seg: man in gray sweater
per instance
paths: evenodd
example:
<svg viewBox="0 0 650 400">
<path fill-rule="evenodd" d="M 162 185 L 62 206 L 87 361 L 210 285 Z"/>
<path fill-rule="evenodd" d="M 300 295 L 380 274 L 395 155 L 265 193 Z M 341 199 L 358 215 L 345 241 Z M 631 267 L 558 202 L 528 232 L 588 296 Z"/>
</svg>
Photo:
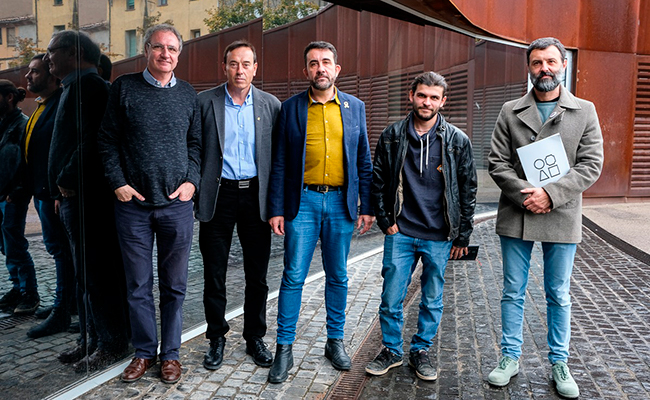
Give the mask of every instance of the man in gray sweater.
<svg viewBox="0 0 650 400">
<path fill-rule="evenodd" d="M 187 82 L 176 79 L 173 72 L 182 48 L 182 40 L 177 30 L 170 25 L 162 24 L 148 28 L 144 38 L 144 49 L 147 65 L 145 72 L 123 75 L 112 84 L 109 102 L 99 138 L 99 146 L 103 159 L 107 178 L 116 196 L 115 214 L 127 283 L 127 292 L 132 330 L 132 344 L 136 350 L 134 359 L 124 371 L 121 378 L 123 382 L 132 382 L 141 378 L 149 367 L 155 364 L 157 356 L 162 360 L 161 378 L 164 383 L 176 383 L 181 377 L 181 366 L 178 360 L 182 328 L 182 309 L 186 288 L 189 255 L 193 233 L 193 197 L 200 179 L 201 124 L 196 92 Z M 152 293 L 153 279 L 152 255 L 154 235 L 157 243 L 162 339 L 160 355 L 156 355 L 158 344 L 154 299 Z"/>
</svg>

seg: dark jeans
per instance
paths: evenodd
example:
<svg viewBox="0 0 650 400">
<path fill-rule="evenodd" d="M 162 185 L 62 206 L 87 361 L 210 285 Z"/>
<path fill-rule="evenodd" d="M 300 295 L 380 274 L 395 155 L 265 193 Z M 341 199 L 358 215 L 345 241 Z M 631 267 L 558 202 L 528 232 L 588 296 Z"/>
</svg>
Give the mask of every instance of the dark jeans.
<svg viewBox="0 0 650 400">
<path fill-rule="evenodd" d="M 87 196 L 83 209 L 80 208 L 78 196 L 61 199 L 60 217 L 67 232 L 73 257 L 77 290 L 77 303 L 81 331 L 80 335 L 82 344 L 87 340 L 90 345 L 96 343 L 97 347 L 108 351 L 121 352 L 127 347 L 127 334 L 128 328 L 126 315 L 124 270 L 121 260 L 112 208 L 112 200 L 107 202 Z"/>
<path fill-rule="evenodd" d="M 259 217 L 258 183 L 256 179 L 248 189 L 240 189 L 230 186 L 220 185 L 215 214 L 211 221 L 200 223 L 199 243 L 204 263 L 204 305 L 207 324 L 206 337 L 211 340 L 225 335 L 230 327 L 225 319 L 226 305 L 226 274 L 233 233 L 236 224 L 239 238 L 243 251 L 245 279 L 244 323 L 243 336 L 246 341 L 255 336 L 264 337 L 266 333 L 266 305 L 268 290 L 266 279 L 270 254 L 271 232 L 269 225 Z"/>
<path fill-rule="evenodd" d="M 51 199 L 41 200 L 34 198 L 34 206 L 41 222 L 43 240 L 46 250 L 53 258 L 55 262 L 56 274 L 56 294 L 54 302 L 54 307 L 63 307 L 68 311 L 75 300 L 76 283 L 74 279 L 74 268 L 69 243 L 66 236 L 65 229 L 59 217 L 55 212 L 55 201 Z"/>
<path fill-rule="evenodd" d="M 28 242 L 24 234 L 27 212 L 29 201 L 25 202 L 10 202 L 2 201 L 0 204 L 0 215 L 2 238 L 2 243 L 0 243 L 0 249 L 6 257 L 6 264 L 13 287 L 19 289 L 21 293 L 33 293 L 37 292 L 37 284 L 34 264 L 28 249 Z"/>
<path fill-rule="evenodd" d="M 115 213 L 127 284 L 127 296 L 132 332 L 132 343 L 136 350 L 135 357 L 149 359 L 156 355 L 158 344 L 156 314 L 153 293 L 153 271 L 152 253 L 155 236 L 157 246 L 161 323 L 161 360 L 178 360 L 181 342 L 182 324 L 182 307 L 186 291 L 189 257 L 193 234 L 193 203 L 177 201 L 165 207 L 144 207 L 133 201 L 123 203 L 115 200 Z"/>
</svg>

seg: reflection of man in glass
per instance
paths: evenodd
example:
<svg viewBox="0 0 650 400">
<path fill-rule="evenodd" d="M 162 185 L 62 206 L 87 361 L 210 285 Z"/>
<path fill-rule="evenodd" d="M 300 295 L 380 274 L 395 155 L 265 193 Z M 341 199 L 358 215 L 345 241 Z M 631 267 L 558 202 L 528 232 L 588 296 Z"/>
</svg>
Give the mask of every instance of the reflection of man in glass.
<svg viewBox="0 0 650 400">
<path fill-rule="evenodd" d="M 160 293 L 161 333 L 161 378 L 164 383 L 175 383 L 182 377 L 179 356 L 182 327 L 182 305 L 185 297 L 189 256 L 193 233 L 193 196 L 200 180 L 201 125 L 196 93 L 190 84 L 175 78 L 174 73 L 182 47 L 182 38 L 173 26 L 162 24 L 147 29 L 144 38 L 144 52 L 147 62 L 144 72 L 123 75 L 113 82 L 107 112 L 102 124 L 99 145 L 110 187 L 114 192 L 116 221 L 126 276 L 133 345 L 136 350 L 134 358 L 120 378 L 125 382 L 137 381 L 156 362 L 158 345 L 156 316 L 153 292 L 153 272 L 152 257 L 154 237 L 157 245 L 158 274 Z"/>
<path fill-rule="evenodd" d="M 6 257 L 6 265 L 12 285 L 12 289 L 0 298 L 0 309 L 15 315 L 28 315 L 33 314 L 40 304 L 40 300 L 37 289 L 36 275 L 33 261 L 28 249 L 28 242 L 24 233 L 28 207 L 31 195 L 22 187 L 21 143 L 24 138 L 27 117 L 17 104 L 25 99 L 26 91 L 23 87 L 17 88 L 10 80 L 0 79 L 0 169 L 1 173 L 0 178 L 0 250 Z"/>
<path fill-rule="evenodd" d="M 43 61 L 44 54 L 33 56 L 26 76 L 28 90 L 37 95 L 36 101 L 38 105 L 28 122 L 23 147 L 23 155 L 26 162 L 26 169 L 24 187 L 34 196 L 34 206 L 41 221 L 43 241 L 47 250 L 54 258 L 56 269 L 56 294 L 53 306 L 48 309 L 39 310 L 36 315 L 43 313 L 46 318 L 54 312 L 53 317 L 30 331 L 31 335 L 40 334 L 53 334 L 67 329 L 70 309 L 77 307 L 73 303 L 75 298 L 76 284 L 74 280 L 74 269 L 69 245 L 64 228 L 55 209 L 55 200 L 51 197 L 48 183 L 48 157 L 55 119 L 62 91 L 59 79 L 50 74 L 48 64 Z"/>
<path fill-rule="evenodd" d="M 125 319 L 123 303 L 124 289 L 121 260 L 115 253 L 119 252 L 110 196 L 110 190 L 103 176 L 103 168 L 97 152 L 97 132 L 105 110 L 108 93 L 106 82 L 97 74 L 96 66 L 100 55 L 99 47 L 84 33 L 73 31 L 62 31 L 54 34 L 49 44 L 44 61 L 49 63 L 50 73 L 61 80 L 63 90 L 57 111 L 49 154 L 48 167 L 50 193 L 56 200 L 55 206 L 66 230 L 73 256 L 77 286 L 77 302 L 81 333 L 78 346 L 61 354 L 59 358 L 62 362 L 76 362 L 75 368 L 79 370 L 100 368 L 122 358 L 127 347 Z M 69 315 L 58 316 L 53 312 L 49 318 L 57 318 L 57 324 L 69 325 Z M 30 331 L 32 336 L 44 333 Z"/>
<path fill-rule="evenodd" d="M 365 104 L 358 99 L 339 90 L 333 85 L 340 71 L 335 46 L 326 42 L 311 42 L 304 51 L 305 66 L 304 73 L 310 82 L 310 88 L 284 102 L 275 128 L 273 162 L 269 195 L 269 223 L 276 234 L 285 235 L 284 271 L 279 295 L 277 345 L 275 359 L 267 379 L 274 384 L 285 381 L 293 364 L 292 345 L 294 341 L 301 302 L 302 287 L 307 276 L 316 245 L 320 238 L 326 280 L 325 293 L 327 313 L 327 341 L 325 347 L 325 355 L 336 369 L 349 370 L 352 366 L 343 344 L 347 287 L 347 258 L 355 223 L 363 234 L 372 226 L 374 220 L 370 203 L 371 163 L 366 127 Z"/>
<path fill-rule="evenodd" d="M 245 275 L 244 324 L 243 336 L 246 341 L 246 351 L 258 366 L 269 367 L 274 359 L 262 339 L 266 333 L 266 305 L 268 290 L 266 279 L 270 254 L 271 234 L 267 221 L 267 196 L 271 162 L 271 142 L 272 130 L 280 108 L 280 102 L 273 96 L 251 85 L 257 69 L 257 60 L 254 47 L 246 41 L 235 41 L 224 50 L 223 70 L 227 78 L 227 83 L 199 94 L 203 130 L 201 191 L 198 196 L 196 216 L 200 221 L 199 243 L 203 258 L 205 279 L 204 302 L 207 327 L 206 336 L 210 341 L 210 347 L 204 358 L 203 366 L 213 371 L 222 365 L 226 335 L 230 328 L 225 318 L 226 304 L 226 273 L 233 232 L 235 225 L 242 248 Z"/>
<path fill-rule="evenodd" d="M 444 275 L 448 260 L 466 256 L 472 230 L 477 186 L 477 180 L 471 144 L 466 134 L 445 120 L 439 111 L 446 101 L 447 84 L 444 77 L 434 72 L 426 72 L 417 76 L 411 84 L 409 95 L 413 110 L 406 118 L 386 128 L 379 139 L 375 154 L 373 174 L 372 199 L 378 225 L 385 234 L 382 274 L 384 280 L 379 313 L 384 348 L 365 370 L 371 375 L 383 375 L 391 368 L 402 365 L 402 350 L 403 304 L 413 271 L 422 259 L 421 294 L 416 335 L 411 338 L 409 363 L 419 378 L 430 381 L 437 379 L 437 370 L 431 363 L 428 350 L 432 345 L 442 316 Z"/>
<path fill-rule="evenodd" d="M 504 286 L 501 302 L 502 332 L 501 348 L 502 356 L 497 367 L 488 375 L 488 381 L 495 386 L 505 386 L 519 370 L 519 358 L 521 354 L 524 305 L 532 249 L 535 241 L 541 242 L 544 255 L 544 286 L 546 290 L 549 360 L 552 365 L 552 375 L 559 394 L 565 397 L 574 398 L 579 396 L 579 389 L 567 366 L 569 354 L 571 302 L 569 291 L 576 246 L 581 240 L 582 225 L 581 213 L 582 193 L 596 181 L 601 172 L 603 160 L 603 141 L 596 111 L 592 103 L 575 97 L 560 84 L 567 65 L 566 50 L 556 38 L 543 38 L 533 41 L 527 50 L 527 62 L 533 89 L 523 97 L 504 104 L 496 124 L 488 157 L 490 174 L 502 191 L 496 225 L 496 233 L 500 236 L 503 261 Z M 516 152 L 518 148 L 553 135 L 559 132 L 568 158 L 570 169 L 562 178 L 541 188 L 534 187 L 527 181 Z"/>
</svg>

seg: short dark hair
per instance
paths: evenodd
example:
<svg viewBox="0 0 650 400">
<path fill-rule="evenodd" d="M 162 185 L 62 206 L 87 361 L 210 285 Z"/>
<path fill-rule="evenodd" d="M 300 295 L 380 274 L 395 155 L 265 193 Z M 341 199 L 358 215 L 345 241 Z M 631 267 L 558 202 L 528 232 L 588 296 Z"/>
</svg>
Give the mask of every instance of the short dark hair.
<svg viewBox="0 0 650 400">
<path fill-rule="evenodd" d="M 20 102 L 24 100 L 26 96 L 26 90 L 21 87 L 16 87 L 14 83 L 6 79 L 0 79 L 0 95 L 5 96 L 11 94 L 14 96 L 12 104 L 16 106 L 18 102 Z"/>
<path fill-rule="evenodd" d="M 56 39 L 57 45 L 76 49 L 81 48 L 83 55 L 83 60 L 97 66 L 101 52 L 101 51 L 98 45 L 84 32 L 72 30 L 64 30 L 62 31 L 56 32 L 52 35 L 52 39 Z"/>
<path fill-rule="evenodd" d="M 566 57 L 566 50 L 563 44 L 557 39 L 553 37 L 545 37 L 534 40 L 528 47 L 526 51 L 527 65 L 530 61 L 530 55 L 533 50 L 543 50 L 551 46 L 555 46 L 559 51 L 561 55 L 562 61 L 564 61 Z"/>
<path fill-rule="evenodd" d="M 99 61 L 98 66 L 101 70 L 101 76 L 103 80 L 109 81 L 111 77 L 113 65 L 110 59 L 107 54 L 101 53 Z"/>
<path fill-rule="evenodd" d="M 36 60 L 40 60 L 42 61 L 45 55 L 45 53 L 40 53 L 35 55 L 34 55 L 31 60 L 31 61 Z M 48 71 L 49 73 L 49 70 Z"/>
<path fill-rule="evenodd" d="M 445 78 L 441 75 L 437 73 L 432 71 L 428 71 L 423 73 L 416 76 L 411 84 L 410 90 L 413 94 L 416 92 L 418 85 L 422 84 L 430 87 L 437 86 L 443 88 L 443 96 L 445 96 L 448 88 Z"/>
<path fill-rule="evenodd" d="M 307 65 L 307 53 L 313 49 L 319 49 L 328 50 L 332 52 L 334 57 L 334 63 L 338 65 L 338 56 L 336 48 L 332 44 L 328 42 L 322 41 L 313 41 L 307 45 L 304 51 L 304 55 L 305 65 Z"/>
<path fill-rule="evenodd" d="M 151 38 L 156 32 L 163 31 L 170 32 L 174 34 L 177 38 L 179 42 L 179 53 L 182 51 L 183 43 L 182 37 L 178 30 L 173 26 L 169 24 L 164 23 L 152 26 L 147 29 L 144 35 L 143 42 L 143 52 L 147 44 L 151 43 Z"/>
<path fill-rule="evenodd" d="M 233 42 L 227 46 L 224 51 L 223 58 L 224 65 L 227 61 L 228 54 L 238 48 L 243 47 L 248 47 L 253 52 L 254 58 L 254 63 L 257 63 L 257 57 L 255 47 L 251 43 L 244 39 L 242 39 Z"/>
</svg>

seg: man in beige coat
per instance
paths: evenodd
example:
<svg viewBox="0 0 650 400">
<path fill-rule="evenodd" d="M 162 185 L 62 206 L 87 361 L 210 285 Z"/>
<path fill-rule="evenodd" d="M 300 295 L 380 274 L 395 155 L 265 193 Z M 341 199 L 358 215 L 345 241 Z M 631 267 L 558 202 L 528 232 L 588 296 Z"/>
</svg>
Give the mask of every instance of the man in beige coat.
<svg viewBox="0 0 650 400">
<path fill-rule="evenodd" d="M 559 394 L 568 398 L 578 398 L 579 390 L 570 373 L 567 363 L 569 354 L 571 302 L 569 292 L 570 280 L 577 243 L 581 242 L 581 215 L 582 193 L 599 178 L 603 161 L 603 141 L 596 111 L 593 103 L 574 97 L 562 84 L 567 63 L 565 47 L 556 38 L 541 38 L 531 43 L 527 50 L 528 69 L 533 89 L 522 98 L 505 103 L 498 118 L 492 138 L 491 151 L 488 157 L 490 174 L 501 190 L 496 227 L 496 232 L 500 237 L 503 260 L 504 287 L 501 303 L 502 331 L 502 356 L 498 365 L 488 376 L 488 382 L 496 386 L 506 386 L 519 369 L 518 360 L 521 354 L 524 303 L 532 248 L 535 241 L 541 242 L 544 258 L 544 283 L 546 294 L 549 355 L 553 377 Z M 542 188 L 535 187 L 527 181 L 516 149 L 556 134 L 560 134 L 570 168 L 566 175 Z"/>
</svg>

